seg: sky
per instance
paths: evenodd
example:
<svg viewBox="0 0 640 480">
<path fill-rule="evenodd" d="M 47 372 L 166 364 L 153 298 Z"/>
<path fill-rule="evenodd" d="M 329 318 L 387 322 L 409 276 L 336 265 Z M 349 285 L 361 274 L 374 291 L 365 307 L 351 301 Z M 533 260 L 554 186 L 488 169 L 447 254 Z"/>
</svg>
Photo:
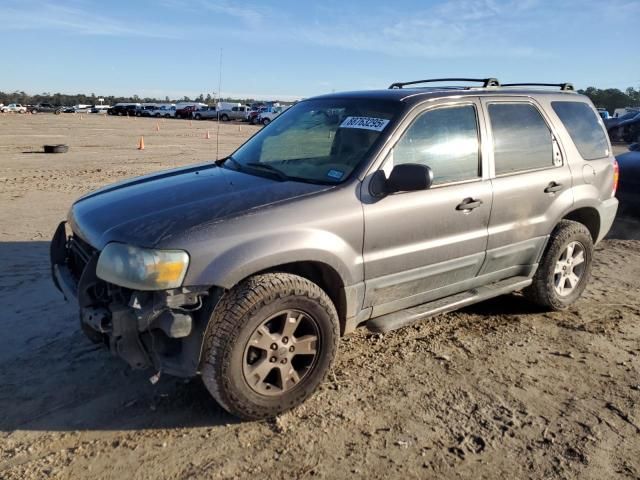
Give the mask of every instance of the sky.
<svg viewBox="0 0 640 480">
<path fill-rule="evenodd" d="M 640 61 L 637 44 L 640 25 L 640 0 L 385 0 L 247 1 L 215 0 L 0 0 L 0 91 L 24 90 L 29 93 L 53 92 L 178 98 L 208 93 L 230 97 L 291 100 L 334 91 L 386 88 L 391 82 L 443 77 L 497 77 L 503 82 L 573 82 L 577 88 L 640 88 Z"/>
</svg>

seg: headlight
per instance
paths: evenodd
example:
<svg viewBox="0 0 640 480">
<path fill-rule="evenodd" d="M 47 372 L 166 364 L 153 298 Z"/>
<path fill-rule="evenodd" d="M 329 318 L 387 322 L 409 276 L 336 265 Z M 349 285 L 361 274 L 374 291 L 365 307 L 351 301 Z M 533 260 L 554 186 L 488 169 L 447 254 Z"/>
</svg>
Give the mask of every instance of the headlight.
<svg viewBox="0 0 640 480">
<path fill-rule="evenodd" d="M 189 257 L 186 252 L 179 250 L 161 250 L 145 249 L 118 243 L 108 243 L 100 254 L 97 265 L 96 275 L 103 280 L 124 287 L 137 290 L 160 290 L 180 287 L 184 279 L 189 263 Z"/>
</svg>

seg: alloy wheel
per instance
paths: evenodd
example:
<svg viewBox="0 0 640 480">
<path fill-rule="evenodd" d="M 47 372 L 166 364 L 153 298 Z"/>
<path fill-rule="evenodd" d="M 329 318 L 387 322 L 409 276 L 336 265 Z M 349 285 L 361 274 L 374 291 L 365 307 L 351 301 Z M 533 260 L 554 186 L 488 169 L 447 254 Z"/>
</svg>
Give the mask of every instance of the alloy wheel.
<svg viewBox="0 0 640 480">
<path fill-rule="evenodd" d="M 296 387 L 312 370 L 316 363 L 320 346 L 320 339 L 318 322 L 308 314 L 299 310 L 284 310 L 270 317 L 261 323 L 250 336 L 243 354 L 243 372 L 245 380 L 251 389 L 260 395 L 273 396 L 280 395 Z"/>
<path fill-rule="evenodd" d="M 556 262 L 554 270 L 554 287 L 557 294 L 562 297 L 566 297 L 572 293 L 578 285 L 584 274 L 586 265 L 585 260 L 585 248 L 580 242 L 574 241 L 569 243 Z"/>
</svg>

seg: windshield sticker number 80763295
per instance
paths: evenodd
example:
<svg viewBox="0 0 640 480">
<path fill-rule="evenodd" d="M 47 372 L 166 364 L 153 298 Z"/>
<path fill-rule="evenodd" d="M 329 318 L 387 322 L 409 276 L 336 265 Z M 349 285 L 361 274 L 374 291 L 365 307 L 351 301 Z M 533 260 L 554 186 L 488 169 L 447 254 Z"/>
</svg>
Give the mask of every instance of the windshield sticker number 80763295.
<svg viewBox="0 0 640 480">
<path fill-rule="evenodd" d="M 350 116 L 345 118 L 343 122 L 341 123 L 340 128 L 354 128 L 371 130 L 376 131 L 382 131 L 390 121 L 388 119 L 384 119 L 368 117 L 358 117 Z"/>
</svg>

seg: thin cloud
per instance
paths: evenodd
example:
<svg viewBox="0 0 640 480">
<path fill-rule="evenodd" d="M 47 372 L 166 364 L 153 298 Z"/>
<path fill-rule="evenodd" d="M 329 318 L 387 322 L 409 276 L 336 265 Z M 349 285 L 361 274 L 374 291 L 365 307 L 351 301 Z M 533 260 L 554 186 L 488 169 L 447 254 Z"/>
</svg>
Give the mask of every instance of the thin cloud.
<svg viewBox="0 0 640 480">
<path fill-rule="evenodd" d="M 136 23 L 132 26 L 131 22 L 127 22 L 73 7 L 38 1 L 23 1 L 0 10 L 0 22 L 5 30 L 59 30 L 75 34 L 84 35 L 127 37 L 178 38 L 174 33 L 169 33 L 167 28 L 162 26 Z"/>
</svg>

